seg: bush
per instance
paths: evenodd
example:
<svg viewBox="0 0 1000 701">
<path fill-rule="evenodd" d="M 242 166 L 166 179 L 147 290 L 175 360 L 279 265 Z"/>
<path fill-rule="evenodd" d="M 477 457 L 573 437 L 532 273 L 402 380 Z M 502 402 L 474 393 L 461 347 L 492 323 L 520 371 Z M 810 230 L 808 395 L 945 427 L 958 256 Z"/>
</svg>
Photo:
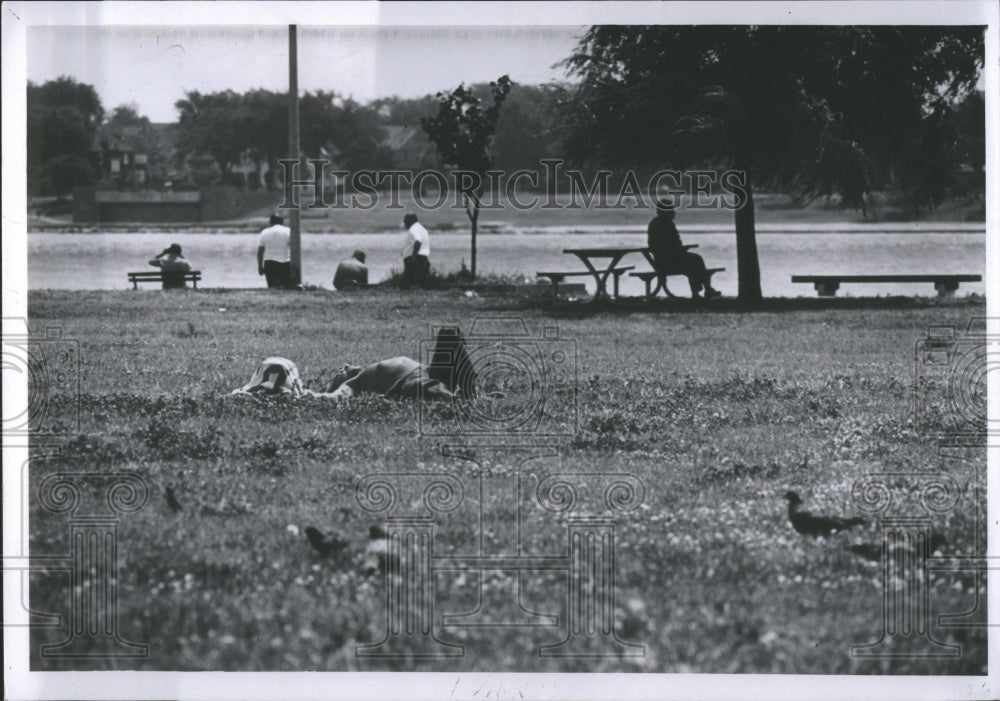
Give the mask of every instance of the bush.
<svg viewBox="0 0 1000 701">
<path fill-rule="evenodd" d="M 444 290 L 475 284 L 490 285 L 519 285 L 524 283 L 523 277 L 515 275 L 489 274 L 473 277 L 470 271 L 462 260 L 461 267 L 458 271 L 443 273 L 432 269 L 427 278 L 420 286 L 425 289 Z M 402 270 L 394 269 L 390 271 L 390 276 L 380 283 L 386 286 L 400 288 L 404 286 Z"/>
</svg>

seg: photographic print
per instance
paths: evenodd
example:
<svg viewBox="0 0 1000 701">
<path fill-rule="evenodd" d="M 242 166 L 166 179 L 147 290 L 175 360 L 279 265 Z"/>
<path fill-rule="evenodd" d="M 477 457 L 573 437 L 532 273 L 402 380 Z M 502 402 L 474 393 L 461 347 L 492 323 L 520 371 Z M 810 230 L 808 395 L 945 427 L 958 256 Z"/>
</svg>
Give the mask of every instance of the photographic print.
<svg viewBox="0 0 1000 701">
<path fill-rule="evenodd" d="M 252 3 L 9 3 L 4 5 L 4 628 L 8 683 L 17 698 L 100 698 L 124 683 L 129 698 L 215 698 L 996 697 L 996 495 L 1000 322 L 995 310 L 996 6 L 971 3 L 566 3 L 552 4 L 321 3 L 283 7 Z"/>
</svg>

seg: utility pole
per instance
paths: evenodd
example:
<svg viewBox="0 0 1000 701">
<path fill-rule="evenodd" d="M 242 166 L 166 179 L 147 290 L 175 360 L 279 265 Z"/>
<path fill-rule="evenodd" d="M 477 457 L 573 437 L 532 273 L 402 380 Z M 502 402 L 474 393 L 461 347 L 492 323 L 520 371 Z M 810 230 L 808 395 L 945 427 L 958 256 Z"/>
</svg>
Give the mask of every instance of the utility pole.
<svg viewBox="0 0 1000 701">
<path fill-rule="evenodd" d="M 299 172 L 297 178 L 303 178 L 302 169 L 303 165 L 300 159 L 299 126 L 298 86 L 297 73 L 297 38 L 296 25 L 292 24 L 289 28 L 289 158 L 299 160 Z M 290 211 L 290 233 L 291 283 L 296 286 L 302 284 L 301 265 L 300 209 L 296 207 Z"/>
</svg>

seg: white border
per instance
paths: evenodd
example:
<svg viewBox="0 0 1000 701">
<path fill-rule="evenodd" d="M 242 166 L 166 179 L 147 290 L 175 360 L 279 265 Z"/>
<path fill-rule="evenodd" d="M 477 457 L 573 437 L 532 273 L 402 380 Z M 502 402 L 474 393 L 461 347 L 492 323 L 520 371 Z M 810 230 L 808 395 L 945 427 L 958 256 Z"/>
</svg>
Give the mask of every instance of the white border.
<svg viewBox="0 0 1000 701">
<path fill-rule="evenodd" d="M 506 3 L 271 3 L 233 2 L 93 3 L 9 2 L 2 5 L 3 173 L 3 316 L 26 316 L 25 50 L 27 25 L 281 25 L 296 23 L 303 25 L 564 25 L 664 23 L 679 24 L 987 24 L 985 67 L 987 122 L 987 271 L 1000 271 L 997 210 L 998 116 L 998 6 L 994 0 L 957 0 L 946 2 L 692 2 L 636 3 L 574 2 L 517 4 L 515 11 Z M 903 677 L 794 675 L 386 673 L 182 673 L 134 672 L 28 673 L 26 630 L 7 628 L 4 637 L 6 695 L 18 699 L 145 699 L 162 698 L 219 699 L 375 698 L 380 699 L 500 698 L 651 699 L 655 698 L 838 699 L 1000 698 L 999 654 L 1000 628 L 990 628 L 990 677 Z M 9 552 L 10 540 L 26 513 L 14 500 L 20 489 L 4 489 L 4 551 Z M 988 480 L 990 495 L 1000 494 L 1000 440 L 992 441 Z M 5 446 L 4 485 L 17 483 L 21 460 Z M 1000 378 L 991 373 L 989 389 L 991 419 L 1000 419 Z M 1000 577 L 990 576 L 991 621 L 999 620 Z M 998 279 L 987 275 L 988 314 L 997 316 Z M 1000 523 L 1000 505 L 995 497 L 989 500 L 989 523 Z M 26 386 L 3 387 L 4 400 L 26 394 Z M 988 555 L 1000 558 L 1000 542 L 990 538 Z M 5 598 L 5 621 L 21 610 Z"/>
</svg>

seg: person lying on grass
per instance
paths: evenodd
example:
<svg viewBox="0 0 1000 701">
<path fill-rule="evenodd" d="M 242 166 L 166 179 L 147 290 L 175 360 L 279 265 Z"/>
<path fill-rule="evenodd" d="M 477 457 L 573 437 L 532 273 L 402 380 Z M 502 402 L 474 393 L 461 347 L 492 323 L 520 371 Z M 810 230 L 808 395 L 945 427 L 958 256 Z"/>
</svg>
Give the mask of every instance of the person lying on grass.
<svg viewBox="0 0 1000 701">
<path fill-rule="evenodd" d="M 264 360 L 244 387 L 234 390 L 231 394 L 282 394 L 297 397 L 305 395 L 344 401 L 357 394 L 368 392 L 391 398 L 453 399 L 457 396 L 473 397 L 475 376 L 463 337 L 457 327 L 444 327 L 438 333 L 430 367 L 406 356 L 399 356 L 363 366 L 346 365 L 328 380 L 320 381 L 322 392 L 303 387 L 294 361 L 275 356 Z"/>
</svg>

